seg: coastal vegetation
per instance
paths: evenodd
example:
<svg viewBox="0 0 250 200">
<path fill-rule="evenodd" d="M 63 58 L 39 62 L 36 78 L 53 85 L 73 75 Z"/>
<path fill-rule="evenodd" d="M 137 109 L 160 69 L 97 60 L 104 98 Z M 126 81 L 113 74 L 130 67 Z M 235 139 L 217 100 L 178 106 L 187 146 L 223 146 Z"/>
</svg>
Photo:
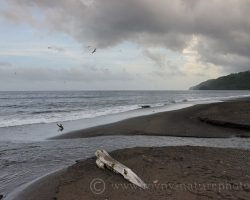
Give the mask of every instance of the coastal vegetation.
<svg viewBox="0 0 250 200">
<path fill-rule="evenodd" d="M 220 77 L 216 79 L 211 79 L 201 83 L 193 87 L 189 88 L 189 90 L 250 90 L 250 71 L 244 71 L 246 72 L 234 73 L 233 73 L 229 75 Z"/>
</svg>

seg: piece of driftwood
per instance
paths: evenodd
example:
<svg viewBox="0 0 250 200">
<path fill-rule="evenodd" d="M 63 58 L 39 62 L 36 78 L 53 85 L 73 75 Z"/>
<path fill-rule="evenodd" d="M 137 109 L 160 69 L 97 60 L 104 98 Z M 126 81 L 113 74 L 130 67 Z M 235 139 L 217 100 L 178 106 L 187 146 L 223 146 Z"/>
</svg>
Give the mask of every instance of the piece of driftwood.
<svg viewBox="0 0 250 200">
<path fill-rule="evenodd" d="M 111 170 L 117 173 L 120 173 L 125 179 L 138 186 L 144 189 L 146 189 L 147 188 L 145 183 L 130 169 L 117 161 L 110 156 L 105 150 L 97 150 L 95 153 L 95 154 L 97 158 L 96 163 L 100 169 L 101 167 L 103 170 L 105 166 Z"/>
<path fill-rule="evenodd" d="M 145 108 L 150 108 L 150 105 L 143 105 L 140 107 Z"/>
</svg>

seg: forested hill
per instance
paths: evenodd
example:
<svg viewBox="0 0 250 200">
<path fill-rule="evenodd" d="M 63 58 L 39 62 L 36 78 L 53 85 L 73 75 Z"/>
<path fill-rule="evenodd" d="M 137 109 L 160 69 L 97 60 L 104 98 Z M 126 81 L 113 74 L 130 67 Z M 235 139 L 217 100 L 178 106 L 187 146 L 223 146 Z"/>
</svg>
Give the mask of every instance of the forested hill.
<svg viewBox="0 0 250 200">
<path fill-rule="evenodd" d="M 201 83 L 200 84 L 193 87 L 190 87 L 189 90 L 250 90 L 250 71 L 245 71 L 247 72 L 234 73 L 226 76 L 220 77 L 216 79 L 211 79 Z"/>
</svg>

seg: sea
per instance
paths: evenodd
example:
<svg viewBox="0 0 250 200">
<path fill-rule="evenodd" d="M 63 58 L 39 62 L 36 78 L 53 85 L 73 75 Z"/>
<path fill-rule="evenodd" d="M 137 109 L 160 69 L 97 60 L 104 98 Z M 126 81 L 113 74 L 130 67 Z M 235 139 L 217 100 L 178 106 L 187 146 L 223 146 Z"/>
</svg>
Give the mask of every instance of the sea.
<svg viewBox="0 0 250 200">
<path fill-rule="evenodd" d="M 140 109 L 142 105 L 149 105 L 152 107 L 156 107 L 178 103 L 214 100 L 221 100 L 229 98 L 247 97 L 250 96 L 250 91 L 205 91 L 190 90 L 186 91 L 55 91 L 23 92 L 0 92 L 0 127 L 21 126 L 23 125 L 70 121 L 108 115 L 125 112 L 133 110 Z"/>
<path fill-rule="evenodd" d="M 4 195 L 4 199 L 18 199 L 18 196 L 25 187 L 44 176 L 58 170 L 65 168 L 70 165 L 74 164 L 75 160 L 94 156 L 95 151 L 99 149 L 104 149 L 110 151 L 117 149 L 128 148 L 139 146 L 176 146 L 180 145 L 207 146 L 225 148 L 233 148 L 250 149 L 250 140 L 246 138 L 228 138 L 224 139 L 216 138 L 186 138 L 154 136 L 107 136 L 88 138 L 56 140 L 52 140 L 49 138 L 73 131 L 103 124 L 111 123 L 128 118 L 184 108 L 197 104 L 218 102 L 236 98 L 250 97 L 250 91 L 202 91 L 186 90 L 184 91 L 28 91 L 18 91 L 0 92 L 0 194 Z M 64 131 L 58 129 L 56 123 L 64 125 Z M 151 108 L 142 108 L 143 105 L 149 105 Z"/>
</svg>

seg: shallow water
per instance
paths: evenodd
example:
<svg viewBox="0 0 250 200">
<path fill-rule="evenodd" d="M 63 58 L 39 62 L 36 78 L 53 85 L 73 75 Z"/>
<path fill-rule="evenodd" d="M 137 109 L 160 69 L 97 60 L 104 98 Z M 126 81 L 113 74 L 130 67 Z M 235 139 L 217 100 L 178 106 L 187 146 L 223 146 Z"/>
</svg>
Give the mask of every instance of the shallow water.
<svg viewBox="0 0 250 200">
<path fill-rule="evenodd" d="M 102 137 L 87 138 L 77 139 L 63 140 L 47 141 L 33 142 L 15 141 L 17 142 L 0 141 L 0 153 L 1 157 L 0 164 L 0 194 L 7 195 L 11 193 L 6 199 L 13 199 L 14 194 L 18 191 L 18 187 L 51 172 L 64 168 L 70 165 L 74 164 L 75 160 L 94 156 L 95 151 L 99 149 L 106 149 L 108 152 L 116 149 L 129 148 L 140 146 L 177 146 L 181 145 L 202 146 L 226 148 L 231 148 L 250 149 L 250 139 L 244 138 L 211 139 L 205 138 L 190 138 L 154 136 L 104 136 Z"/>
</svg>

